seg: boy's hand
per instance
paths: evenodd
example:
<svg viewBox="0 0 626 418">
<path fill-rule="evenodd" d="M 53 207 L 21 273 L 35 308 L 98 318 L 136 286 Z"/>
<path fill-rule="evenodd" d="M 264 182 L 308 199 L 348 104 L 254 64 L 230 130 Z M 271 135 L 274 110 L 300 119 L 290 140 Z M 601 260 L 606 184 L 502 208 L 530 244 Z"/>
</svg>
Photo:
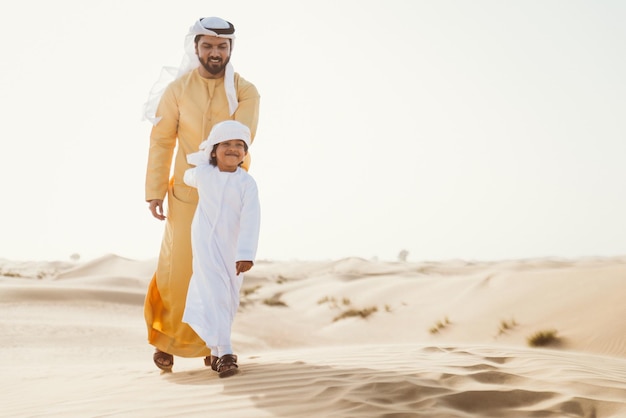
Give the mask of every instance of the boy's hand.
<svg viewBox="0 0 626 418">
<path fill-rule="evenodd" d="M 249 271 L 252 267 L 254 262 L 250 261 L 237 261 L 236 264 L 236 274 L 238 275 L 245 272 Z"/>
</svg>

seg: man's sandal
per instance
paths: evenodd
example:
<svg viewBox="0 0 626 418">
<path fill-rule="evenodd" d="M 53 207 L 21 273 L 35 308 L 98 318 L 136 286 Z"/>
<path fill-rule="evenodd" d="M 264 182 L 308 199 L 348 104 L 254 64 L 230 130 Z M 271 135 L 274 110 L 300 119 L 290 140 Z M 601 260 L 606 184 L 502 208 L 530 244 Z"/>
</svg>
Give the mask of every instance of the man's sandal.
<svg viewBox="0 0 626 418">
<path fill-rule="evenodd" d="M 153 356 L 153 360 L 156 366 L 160 369 L 167 372 L 171 372 L 173 366 L 174 360 L 173 355 L 167 353 L 156 349 L 156 350 Z"/>
<path fill-rule="evenodd" d="M 237 356 L 233 354 L 227 354 L 213 362 L 212 361 L 212 366 L 213 370 L 217 371 L 220 378 L 229 377 L 239 373 L 237 362 Z M 215 367 L 213 367 L 214 363 Z"/>
</svg>

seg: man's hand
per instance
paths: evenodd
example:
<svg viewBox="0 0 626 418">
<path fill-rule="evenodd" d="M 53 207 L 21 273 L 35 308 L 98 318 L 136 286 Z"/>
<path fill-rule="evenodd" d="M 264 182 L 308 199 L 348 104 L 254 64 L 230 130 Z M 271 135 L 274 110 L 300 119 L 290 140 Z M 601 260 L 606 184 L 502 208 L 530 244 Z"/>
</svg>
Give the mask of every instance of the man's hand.
<svg viewBox="0 0 626 418">
<path fill-rule="evenodd" d="M 250 261 L 237 261 L 236 264 L 236 274 L 238 275 L 245 272 L 249 271 L 252 267 L 254 262 Z"/>
<path fill-rule="evenodd" d="M 164 220 L 167 218 L 164 216 L 163 205 L 163 200 L 161 199 L 155 199 L 148 201 L 149 205 L 149 209 L 151 212 L 153 217 L 154 217 L 160 220 Z"/>
</svg>

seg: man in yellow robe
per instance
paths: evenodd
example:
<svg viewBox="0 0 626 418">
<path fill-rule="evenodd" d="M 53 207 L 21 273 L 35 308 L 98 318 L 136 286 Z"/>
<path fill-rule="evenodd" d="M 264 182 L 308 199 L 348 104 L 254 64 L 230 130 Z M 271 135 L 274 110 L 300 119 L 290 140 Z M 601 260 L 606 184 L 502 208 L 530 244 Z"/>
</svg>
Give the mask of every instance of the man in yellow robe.
<svg viewBox="0 0 626 418">
<path fill-rule="evenodd" d="M 255 86 L 234 72 L 230 59 L 234 38 L 234 26 L 220 17 L 200 18 L 190 29 L 185 42 L 186 53 L 175 80 L 168 84 L 162 93 L 151 93 L 151 98 L 146 105 L 146 118 L 152 121 L 146 179 L 146 199 L 153 216 L 166 222 L 157 268 L 148 288 L 144 309 L 149 343 L 156 347 L 154 363 L 163 370 L 172 370 L 174 355 L 184 357 L 207 357 L 211 354 L 204 341 L 182 320 L 189 282 L 192 272 L 192 257 L 190 231 L 191 223 L 198 201 L 197 189 L 187 186 L 183 180 L 185 171 L 191 167 L 186 160 L 187 154 L 196 152 L 201 142 L 207 138 L 213 126 L 221 121 L 231 119 L 241 122 L 250 128 L 252 140 L 255 135 L 258 122 L 260 97 Z M 163 203 L 167 195 L 167 212 L 164 214 Z M 247 169 L 250 161 L 248 156 L 243 166 Z M 171 164 L 174 156 L 174 168 L 172 173 Z M 150 106 L 157 109 L 151 114 Z"/>
</svg>

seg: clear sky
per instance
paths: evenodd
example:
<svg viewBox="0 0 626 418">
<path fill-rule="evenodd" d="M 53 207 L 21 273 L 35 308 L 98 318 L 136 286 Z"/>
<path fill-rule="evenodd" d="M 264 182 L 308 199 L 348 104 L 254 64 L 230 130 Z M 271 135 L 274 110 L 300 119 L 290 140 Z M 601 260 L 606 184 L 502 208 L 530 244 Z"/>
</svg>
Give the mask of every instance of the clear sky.
<svg viewBox="0 0 626 418">
<path fill-rule="evenodd" d="M 150 124 L 141 118 L 142 107 L 163 66 L 179 66 L 186 32 L 196 18 L 215 15 L 232 21 L 238 31 L 231 61 L 236 71 L 256 85 L 262 95 L 261 116 L 250 169 L 260 187 L 263 215 L 259 259 L 332 259 L 353 256 L 394 260 L 402 249 L 409 251 L 409 260 L 486 260 L 540 257 L 612 256 L 626 254 L 626 2 L 619 0 L 480 0 L 466 1 L 430 0 L 200 1 L 124 0 L 28 0 L 0 5 L 0 50 L 2 54 L 0 108 L 3 133 L 0 166 L 3 190 L 0 202 L 0 258 L 66 260 L 75 252 L 87 259 L 110 253 L 141 260 L 157 256 L 164 224 L 149 216 L 143 188 Z"/>
</svg>

